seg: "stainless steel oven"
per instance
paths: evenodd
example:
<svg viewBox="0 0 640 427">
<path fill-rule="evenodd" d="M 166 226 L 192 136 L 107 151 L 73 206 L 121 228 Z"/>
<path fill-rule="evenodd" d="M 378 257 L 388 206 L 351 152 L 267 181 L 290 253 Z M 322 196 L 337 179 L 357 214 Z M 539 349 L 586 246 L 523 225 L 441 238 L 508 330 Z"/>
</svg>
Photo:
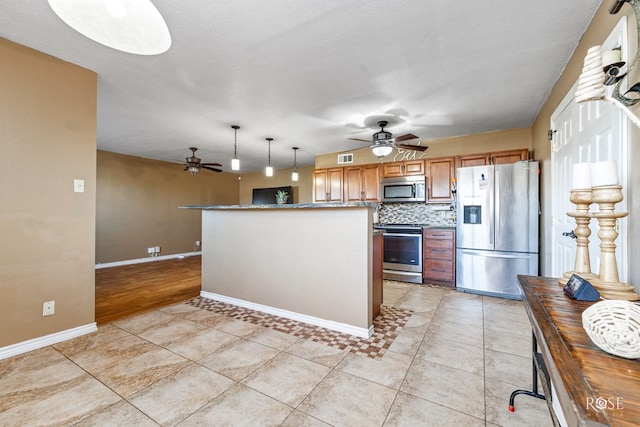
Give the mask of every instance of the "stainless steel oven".
<svg viewBox="0 0 640 427">
<path fill-rule="evenodd" d="M 385 279 L 402 281 L 414 283 L 422 283 L 422 226 L 394 224 L 392 225 L 382 225 L 375 228 L 383 229 L 384 251 L 383 276 Z"/>
</svg>

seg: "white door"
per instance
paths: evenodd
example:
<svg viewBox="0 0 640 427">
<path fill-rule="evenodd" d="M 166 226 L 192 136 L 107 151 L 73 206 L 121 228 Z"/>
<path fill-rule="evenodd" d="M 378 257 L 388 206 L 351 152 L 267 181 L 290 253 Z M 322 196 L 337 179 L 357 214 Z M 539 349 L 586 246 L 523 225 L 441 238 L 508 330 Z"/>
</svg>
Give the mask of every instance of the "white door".
<svg viewBox="0 0 640 427">
<path fill-rule="evenodd" d="M 552 208 L 551 229 L 551 277 L 560 277 L 564 272 L 574 270 L 576 247 L 573 237 L 562 235 L 575 229 L 575 221 L 565 213 L 575 211 L 575 206 L 569 200 L 572 165 L 576 163 L 613 160 L 617 162 L 625 200 L 616 206 L 616 211 L 626 212 L 626 152 L 627 124 L 621 111 L 606 101 L 594 101 L 578 104 L 573 99 L 575 85 L 551 117 L 551 125 L 554 130 L 551 159 L 552 166 L 551 191 Z M 618 222 L 620 235 L 616 241 L 616 253 L 620 280 L 624 282 L 627 276 L 626 255 L 626 219 Z M 599 270 L 600 254 L 597 220 L 592 219 L 590 224 L 591 232 L 589 249 L 591 264 L 591 271 L 597 274 Z M 626 29 L 622 20 L 602 48 L 606 49 L 621 45 Z M 595 204 L 591 206 L 591 212 L 598 211 Z M 627 51 L 623 43 L 623 52 Z"/>
</svg>

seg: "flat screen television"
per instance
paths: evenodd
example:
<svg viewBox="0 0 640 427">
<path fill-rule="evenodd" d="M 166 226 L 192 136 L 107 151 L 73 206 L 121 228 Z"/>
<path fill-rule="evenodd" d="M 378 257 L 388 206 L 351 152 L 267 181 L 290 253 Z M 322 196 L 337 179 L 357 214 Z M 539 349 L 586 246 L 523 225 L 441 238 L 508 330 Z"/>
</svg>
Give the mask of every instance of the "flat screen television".
<svg viewBox="0 0 640 427">
<path fill-rule="evenodd" d="M 287 192 L 289 196 L 286 203 L 289 204 L 293 204 L 293 186 L 282 186 L 284 187 L 262 188 L 254 188 L 253 190 L 252 205 L 276 204 L 276 192 L 280 190 Z"/>
</svg>

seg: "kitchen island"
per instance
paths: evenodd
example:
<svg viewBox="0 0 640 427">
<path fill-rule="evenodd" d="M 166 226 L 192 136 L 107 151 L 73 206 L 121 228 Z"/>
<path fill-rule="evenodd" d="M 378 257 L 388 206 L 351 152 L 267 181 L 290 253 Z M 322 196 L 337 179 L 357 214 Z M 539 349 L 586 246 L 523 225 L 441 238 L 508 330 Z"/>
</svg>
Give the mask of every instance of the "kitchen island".
<svg viewBox="0 0 640 427">
<path fill-rule="evenodd" d="M 375 306 L 379 307 L 382 295 L 382 262 L 374 263 L 374 231 L 372 226 L 373 210 L 379 204 L 364 202 L 344 203 L 262 205 L 186 206 L 182 208 L 202 210 L 202 297 L 209 298 L 354 335 L 367 338 L 372 335 Z"/>
</svg>

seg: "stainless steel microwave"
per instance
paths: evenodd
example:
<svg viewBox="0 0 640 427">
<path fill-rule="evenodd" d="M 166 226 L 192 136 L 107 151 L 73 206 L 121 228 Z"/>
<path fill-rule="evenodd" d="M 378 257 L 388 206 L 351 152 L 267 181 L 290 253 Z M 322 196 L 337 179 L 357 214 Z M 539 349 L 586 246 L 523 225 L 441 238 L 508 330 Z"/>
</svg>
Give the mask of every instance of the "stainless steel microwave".
<svg viewBox="0 0 640 427">
<path fill-rule="evenodd" d="M 381 179 L 381 194 L 382 202 L 426 202 L 425 187 L 425 176 L 405 176 L 407 177 L 387 178 Z"/>
</svg>

